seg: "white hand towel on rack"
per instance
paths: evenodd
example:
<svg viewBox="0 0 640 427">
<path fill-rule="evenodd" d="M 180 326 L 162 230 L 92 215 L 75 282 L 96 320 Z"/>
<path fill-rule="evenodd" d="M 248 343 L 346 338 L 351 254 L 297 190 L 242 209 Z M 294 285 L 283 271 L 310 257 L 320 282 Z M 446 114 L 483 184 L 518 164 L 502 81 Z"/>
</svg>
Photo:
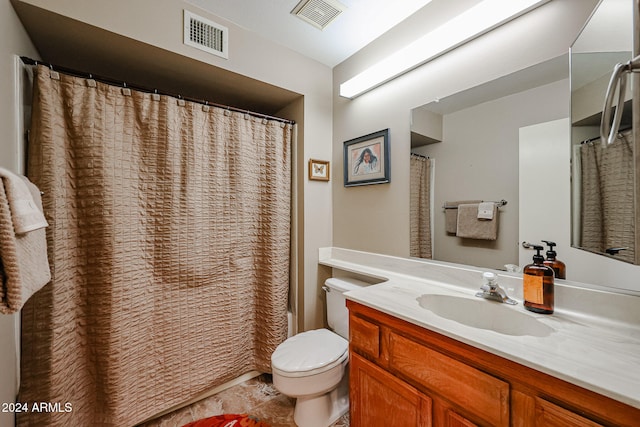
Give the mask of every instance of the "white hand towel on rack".
<svg viewBox="0 0 640 427">
<path fill-rule="evenodd" d="M 478 211 L 477 218 L 479 219 L 492 220 L 494 217 L 494 212 L 496 208 L 496 202 L 483 202 L 478 204 Z"/>
</svg>

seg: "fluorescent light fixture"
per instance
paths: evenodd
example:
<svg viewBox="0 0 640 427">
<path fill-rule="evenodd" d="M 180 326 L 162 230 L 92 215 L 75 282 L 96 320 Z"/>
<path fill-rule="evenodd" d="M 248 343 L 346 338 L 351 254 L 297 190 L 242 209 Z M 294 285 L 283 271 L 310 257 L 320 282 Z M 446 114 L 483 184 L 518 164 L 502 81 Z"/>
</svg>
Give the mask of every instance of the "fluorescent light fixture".
<svg viewBox="0 0 640 427">
<path fill-rule="evenodd" d="M 383 60 L 350 79 L 340 85 L 340 95 L 349 98 L 353 98 L 427 62 L 527 12 L 551 0 L 484 0 L 456 17 Z"/>
</svg>

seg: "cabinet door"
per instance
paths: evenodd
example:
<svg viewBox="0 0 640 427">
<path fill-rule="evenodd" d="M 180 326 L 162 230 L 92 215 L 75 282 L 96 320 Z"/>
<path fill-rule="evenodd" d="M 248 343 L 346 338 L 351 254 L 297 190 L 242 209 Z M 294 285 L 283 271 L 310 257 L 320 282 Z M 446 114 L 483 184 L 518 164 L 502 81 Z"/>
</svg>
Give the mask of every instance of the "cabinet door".
<svg viewBox="0 0 640 427">
<path fill-rule="evenodd" d="M 432 405 L 431 399 L 421 393 L 355 353 L 350 353 L 350 368 L 350 423 L 352 427 L 404 427 L 408 426 L 431 427 Z"/>
<path fill-rule="evenodd" d="M 560 407 L 542 399 L 536 397 L 535 426 L 538 427 L 601 427 L 603 426 L 566 409 Z"/>
<path fill-rule="evenodd" d="M 477 425 L 452 410 L 448 410 L 446 414 L 446 418 L 445 427 L 477 427 Z"/>
<path fill-rule="evenodd" d="M 376 360 L 380 355 L 380 328 L 379 326 L 357 316 L 351 315 L 349 321 L 349 341 L 352 346 L 359 352 Z"/>
<path fill-rule="evenodd" d="M 409 381 L 419 386 L 423 386 L 445 399 L 479 424 L 497 427 L 510 427 L 510 410 L 509 406 L 510 392 L 510 387 L 508 383 L 401 335 L 391 332 L 389 336 L 389 366 L 391 372 L 398 373 Z"/>
</svg>

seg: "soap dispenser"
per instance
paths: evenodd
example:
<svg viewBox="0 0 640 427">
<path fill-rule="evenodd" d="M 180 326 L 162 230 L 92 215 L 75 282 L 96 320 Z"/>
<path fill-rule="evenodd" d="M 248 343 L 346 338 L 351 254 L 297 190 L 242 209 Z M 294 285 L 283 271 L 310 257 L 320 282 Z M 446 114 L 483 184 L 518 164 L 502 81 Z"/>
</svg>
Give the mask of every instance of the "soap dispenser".
<svg viewBox="0 0 640 427">
<path fill-rule="evenodd" d="M 544 247 L 537 245 L 530 246 L 537 251 L 533 258 L 533 263 L 525 266 L 523 270 L 523 283 L 524 305 L 526 309 L 537 313 L 550 314 L 554 312 L 554 270 L 544 264 L 544 257 L 540 254 Z"/>
<path fill-rule="evenodd" d="M 544 242 L 549 246 L 549 250 L 545 253 L 547 257 L 543 264 L 553 269 L 555 274 L 555 278 L 566 279 L 566 265 L 561 261 L 556 258 L 557 254 L 553 247 L 557 245 L 555 242 L 544 240 L 541 241 Z"/>
</svg>

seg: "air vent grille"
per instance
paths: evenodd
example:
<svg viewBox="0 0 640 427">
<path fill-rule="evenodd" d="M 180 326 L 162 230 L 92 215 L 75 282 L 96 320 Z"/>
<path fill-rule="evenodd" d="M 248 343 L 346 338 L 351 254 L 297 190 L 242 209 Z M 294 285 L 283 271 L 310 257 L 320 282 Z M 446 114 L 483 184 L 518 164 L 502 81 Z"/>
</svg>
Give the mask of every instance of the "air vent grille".
<svg viewBox="0 0 640 427">
<path fill-rule="evenodd" d="M 184 44 L 186 44 L 227 59 L 228 57 L 228 29 L 221 25 L 194 14 L 184 9 Z"/>
<path fill-rule="evenodd" d="M 323 29 L 328 25 L 341 13 L 345 10 L 345 6 L 334 0 L 302 0 L 294 9 L 291 13 L 319 29 Z"/>
</svg>

